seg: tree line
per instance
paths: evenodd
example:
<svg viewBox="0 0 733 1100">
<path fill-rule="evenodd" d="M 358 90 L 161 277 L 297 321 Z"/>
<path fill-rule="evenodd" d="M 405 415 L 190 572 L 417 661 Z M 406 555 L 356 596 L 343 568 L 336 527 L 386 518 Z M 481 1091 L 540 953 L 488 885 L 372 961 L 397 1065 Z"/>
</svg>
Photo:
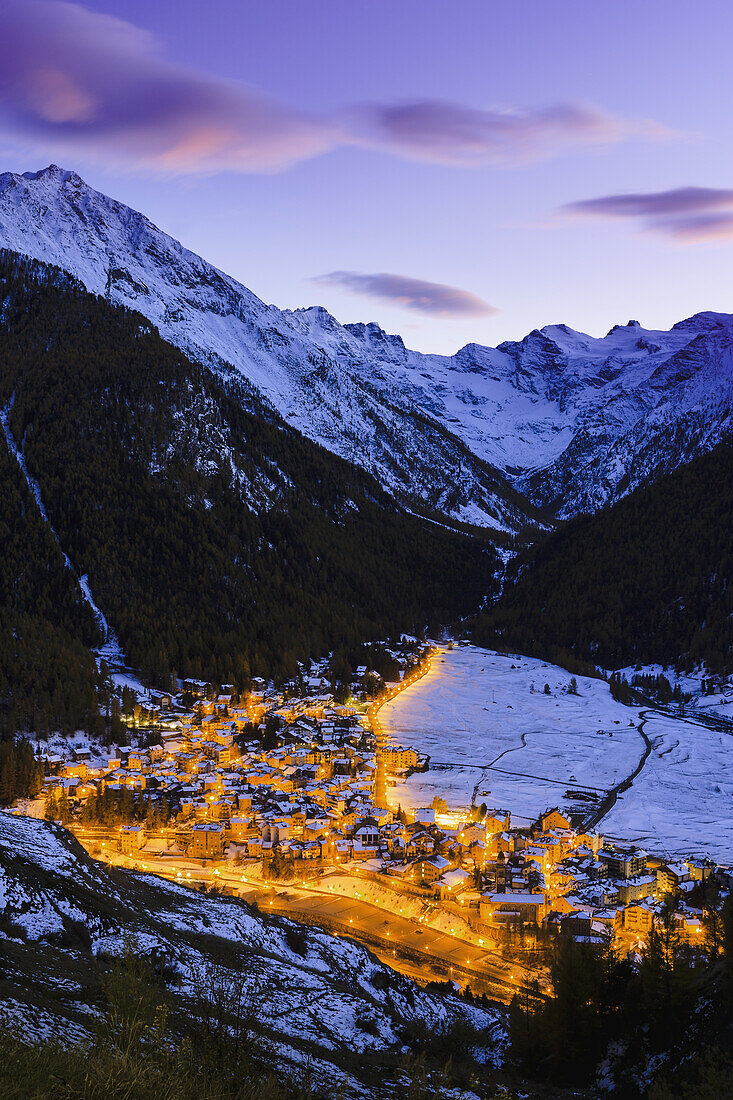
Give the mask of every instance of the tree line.
<svg viewBox="0 0 733 1100">
<path fill-rule="evenodd" d="M 475 621 L 474 639 L 481 644 L 504 645 L 566 665 L 569 658 L 611 668 L 657 663 L 688 671 L 703 663 L 713 675 L 733 669 L 733 445 L 728 440 L 673 473 L 592 516 L 574 518 L 519 557 L 511 566 L 502 598 Z"/>
</svg>

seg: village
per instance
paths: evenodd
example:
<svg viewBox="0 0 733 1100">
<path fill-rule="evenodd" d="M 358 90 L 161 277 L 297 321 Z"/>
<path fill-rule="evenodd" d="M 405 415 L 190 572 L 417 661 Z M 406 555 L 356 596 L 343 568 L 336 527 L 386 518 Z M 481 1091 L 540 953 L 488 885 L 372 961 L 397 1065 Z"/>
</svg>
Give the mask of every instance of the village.
<svg viewBox="0 0 733 1100">
<path fill-rule="evenodd" d="M 541 973 L 540 955 L 533 963 L 525 948 L 556 935 L 611 945 L 620 956 L 638 954 L 664 906 L 680 942 L 701 946 L 704 938 L 704 896 L 708 879 L 730 888 L 726 873 L 707 860 L 669 861 L 663 856 L 612 843 L 551 807 L 530 826 L 513 827 L 510 810 L 481 804 L 456 815 L 436 798 L 431 805 L 406 811 L 390 802 L 390 788 L 396 776 L 430 766 L 413 747 L 388 743 L 378 719 L 380 705 L 424 676 L 439 650 L 425 642 L 405 638 L 385 649 L 400 678 L 388 682 L 368 666 L 357 667 L 347 699 L 337 703 L 327 677 L 327 662 L 314 662 L 302 680 L 279 687 L 255 679 L 246 693 L 200 681 L 184 680 L 179 696 L 153 691 L 128 720 L 129 745 L 109 751 L 91 744 L 46 754 L 45 815 L 67 826 L 91 854 L 122 866 L 163 874 L 182 882 L 252 898 L 276 886 L 310 892 L 309 920 L 326 919 L 329 894 L 360 900 L 486 952 L 499 949 L 510 956 L 520 947 L 529 972 Z M 388 942 L 393 959 L 406 932 L 384 922 L 371 928 L 372 942 Z M 480 957 L 472 954 L 444 971 L 468 985 Z M 443 961 L 454 959 L 441 948 Z"/>
</svg>

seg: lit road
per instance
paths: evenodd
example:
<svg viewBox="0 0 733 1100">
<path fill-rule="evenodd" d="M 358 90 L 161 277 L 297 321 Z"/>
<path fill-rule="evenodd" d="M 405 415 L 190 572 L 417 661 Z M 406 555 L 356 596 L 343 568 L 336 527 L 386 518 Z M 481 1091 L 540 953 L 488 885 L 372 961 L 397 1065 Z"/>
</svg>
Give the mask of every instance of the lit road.
<svg viewBox="0 0 733 1100">
<path fill-rule="evenodd" d="M 294 918 L 321 924 L 330 931 L 336 929 L 364 942 L 382 959 L 397 969 L 404 970 L 420 981 L 453 979 L 462 985 L 469 984 L 474 991 L 487 993 L 502 1000 L 508 1000 L 528 974 L 524 967 L 502 960 L 496 953 L 408 918 L 404 918 L 356 899 L 339 896 L 331 896 L 299 889 L 287 889 L 272 898 L 271 911 L 286 914 Z M 264 899 L 253 891 L 248 901 L 256 898 L 262 908 Z"/>
</svg>

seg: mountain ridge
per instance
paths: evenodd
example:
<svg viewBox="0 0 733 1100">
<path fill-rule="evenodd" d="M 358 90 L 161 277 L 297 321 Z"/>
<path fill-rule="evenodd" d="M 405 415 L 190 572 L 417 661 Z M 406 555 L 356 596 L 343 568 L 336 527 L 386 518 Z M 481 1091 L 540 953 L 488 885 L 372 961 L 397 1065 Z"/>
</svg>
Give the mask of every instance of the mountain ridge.
<svg viewBox="0 0 733 1100">
<path fill-rule="evenodd" d="M 356 338 L 323 311 L 316 325 L 321 338 L 312 340 L 313 320 L 308 311 L 288 313 L 266 305 L 253 293 L 160 231 L 146 217 L 86 186 L 78 175 L 53 166 L 39 173 L 0 176 L 0 245 L 67 270 L 93 292 L 144 314 L 166 338 L 192 358 L 221 373 L 232 373 L 256 388 L 289 423 L 315 442 L 371 472 L 394 497 L 462 522 L 477 522 L 503 533 L 516 531 L 530 520 L 531 508 L 495 468 L 469 451 L 427 408 L 417 408 L 396 389 L 375 383 L 373 372 L 346 375 L 331 355 L 326 329 L 337 331 L 340 351 L 352 355 Z"/>
<path fill-rule="evenodd" d="M 259 392 L 296 430 L 371 473 L 396 500 L 450 521 L 488 527 L 500 535 L 515 534 L 525 526 L 547 527 L 547 514 L 563 518 L 596 510 L 714 446 L 733 424 L 733 316 L 704 310 L 664 330 L 643 328 L 638 321 L 613 326 L 605 336 L 594 337 L 563 324 L 548 325 L 494 348 L 469 342 L 451 357 L 408 350 L 400 336 L 387 334 L 376 322 L 341 324 L 321 305 L 286 311 L 264 303 L 254 293 L 158 229 L 145 216 L 87 186 L 77 173 L 51 166 L 36 173 L 0 175 L 0 244 L 70 271 L 92 291 L 143 313 L 171 343 L 217 372 L 232 373 Z"/>
</svg>

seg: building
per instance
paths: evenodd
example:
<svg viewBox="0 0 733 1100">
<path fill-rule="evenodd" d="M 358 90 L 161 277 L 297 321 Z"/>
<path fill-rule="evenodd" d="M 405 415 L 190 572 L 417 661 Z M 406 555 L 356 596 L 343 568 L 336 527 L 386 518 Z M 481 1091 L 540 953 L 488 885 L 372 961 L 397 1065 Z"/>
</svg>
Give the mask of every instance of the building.
<svg viewBox="0 0 733 1100">
<path fill-rule="evenodd" d="M 224 826 L 219 823 L 202 822 L 193 825 L 191 843 L 189 849 L 189 855 L 198 858 L 222 858 L 224 849 Z"/>
<path fill-rule="evenodd" d="M 391 771 L 405 770 L 416 767 L 419 761 L 419 756 L 416 750 L 411 748 L 404 748 L 396 746 L 391 746 L 384 749 L 384 760 L 386 768 Z"/>
<path fill-rule="evenodd" d="M 688 864 L 680 864 L 661 862 L 656 872 L 657 889 L 660 894 L 676 894 L 680 888 L 682 882 L 687 881 L 692 881 L 692 876 Z"/>
<path fill-rule="evenodd" d="M 653 896 L 657 887 L 657 877 L 653 875 L 641 875 L 626 879 L 618 883 L 618 897 L 621 904 L 626 905 Z"/>
<path fill-rule="evenodd" d="M 510 892 L 482 896 L 480 904 L 480 915 L 482 920 L 497 924 L 515 921 L 525 924 L 529 923 L 540 924 L 548 914 L 550 907 L 546 895 L 542 893 L 530 893 Z"/>
<path fill-rule="evenodd" d="M 610 876 L 616 878 L 630 878 L 644 873 L 647 868 L 647 853 L 634 847 L 625 847 L 615 846 L 607 848 L 602 848 L 598 853 L 598 859 L 605 867 Z"/>
<path fill-rule="evenodd" d="M 413 865 L 413 877 L 414 881 L 424 884 L 432 884 L 439 878 L 450 868 L 450 862 L 442 856 L 438 855 L 428 859 L 416 860 Z"/>
<path fill-rule="evenodd" d="M 614 921 L 614 931 L 617 936 L 623 932 L 632 937 L 639 939 L 646 939 L 651 928 L 653 920 L 653 910 L 648 904 L 630 904 L 622 909 L 617 910 Z"/>
<path fill-rule="evenodd" d="M 558 829 L 567 830 L 571 830 L 571 824 L 568 818 L 561 814 L 556 807 L 543 813 L 539 819 L 537 831 L 542 832 Z"/>
<path fill-rule="evenodd" d="M 144 845 L 146 840 L 146 832 L 142 825 L 127 825 L 121 827 L 120 836 L 120 850 L 123 855 L 136 855 Z"/>
<path fill-rule="evenodd" d="M 453 898 L 473 886 L 473 875 L 462 869 L 459 868 L 445 872 L 440 880 L 441 893 L 441 897 L 445 899 Z"/>
</svg>

